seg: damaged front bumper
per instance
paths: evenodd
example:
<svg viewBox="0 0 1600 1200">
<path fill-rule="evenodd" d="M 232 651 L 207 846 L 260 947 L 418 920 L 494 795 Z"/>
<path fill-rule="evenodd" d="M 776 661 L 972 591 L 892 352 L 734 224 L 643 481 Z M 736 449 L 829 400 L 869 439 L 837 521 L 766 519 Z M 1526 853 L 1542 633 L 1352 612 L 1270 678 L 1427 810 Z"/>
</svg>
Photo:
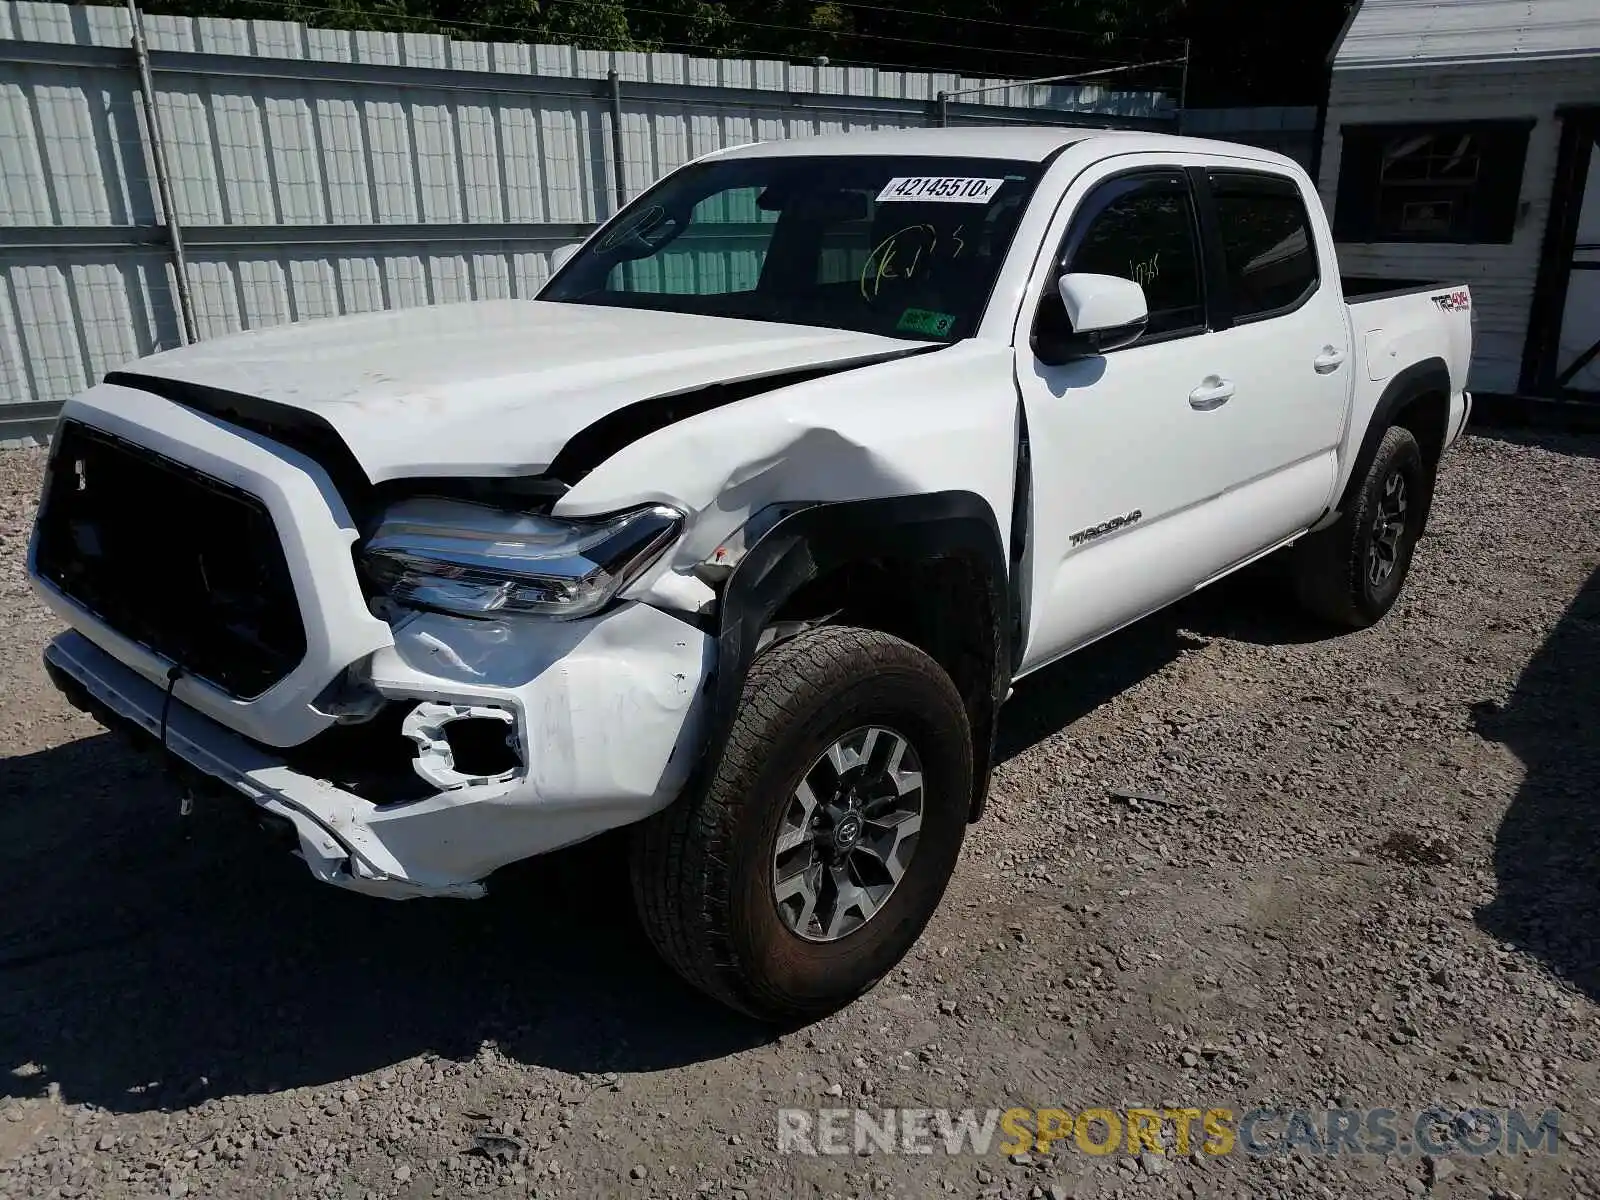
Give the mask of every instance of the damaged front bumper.
<svg viewBox="0 0 1600 1200">
<path fill-rule="evenodd" d="M 419 745 L 417 772 L 428 794 L 394 802 L 358 794 L 290 764 L 294 752 L 267 749 L 177 700 L 170 703 L 165 718 L 165 751 L 197 773 L 234 789 L 294 829 L 300 855 L 318 880 L 360 892 L 394 898 L 483 895 L 485 877 L 498 868 L 642 819 L 672 802 L 683 785 L 697 753 L 704 689 L 714 643 L 692 626 L 646 605 L 629 604 L 586 622 L 474 622 L 423 614 L 397 626 L 394 645 L 372 656 L 369 682 L 386 701 L 408 707 L 406 735 Z M 50 642 L 43 657 L 51 677 L 73 702 L 113 727 L 154 748 L 163 734 L 164 691 L 74 630 Z M 505 725 L 517 761 L 511 769 L 486 776 L 459 769 L 441 733 L 452 717 L 483 720 L 487 716 Z"/>
<path fill-rule="evenodd" d="M 625 600 L 594 616 L 569 621 L 525 616 L 475 619 L 390 608 L 381 617 L 371 609 L 352 560 L 357 525 L 325 469 L 298 452 L 148 392 L 104 383 L 68 402 L 63 416 L 121 443 L 116 454 L 153 456 L 255 500 L 271 519 L 305 635 L 298 663 L 258 696 L 234 694 L 180 661 L 184 640 L 169 640 L 170 657 L 40 574 L 37 527 L 29 556 L 29 575 L 39 598 L 71 628 L 44 652 L 50 675 L 76 703 L 150 747 L 164 739 L 173 762 L 236 790 L 293 828 L 302 855 L 317 878 L 359 891 L 389 896 L 474 896 L 496 868 L 645 818 L 677 797 L 697 759 L 716 641 L 696 625 L 651 605 Z M 116 506 L 139 500 L 110 491 L 118 477 L 100 475 L 104 459 L 86 455 L 75 462 L 52 461 L 51 473 Z M 152 536 L 178 537 L 187 511 L 145 513 Z M 126 587 L 161 586 L 130 575 Z M 205 536 L 228 536 L 215 518 Z M 73 538 L 99 536 L 93 522 Z"/>
</svg>

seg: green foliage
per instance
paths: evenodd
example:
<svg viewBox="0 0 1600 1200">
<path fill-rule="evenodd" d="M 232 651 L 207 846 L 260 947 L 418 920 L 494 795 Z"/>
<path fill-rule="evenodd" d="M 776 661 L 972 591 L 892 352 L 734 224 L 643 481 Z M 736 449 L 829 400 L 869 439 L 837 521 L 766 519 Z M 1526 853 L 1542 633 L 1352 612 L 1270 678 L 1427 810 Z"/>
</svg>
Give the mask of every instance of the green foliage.
<svg viewBox="0 0 1600 1200">
<path fill-rule="evenodd" d="M 1187 77 L 1190 103 L 1315 103 L 1325 85 L 1322 64 L 1350 0 L 1086 0 L 1031 0 L 1026 4 L 996 0 L 872 0 L 149 0 L 148 10 L 191 15 L 290 20 L 326 27 L 438 33 L 458 39 L 570 43 L 589 48 L 778 57 L 805 62 L 824 55 L 836 64 L 871 63 L 994 78 L 1116 71 L 1105 80 L 1121 86 L 1179 92 L 1186 74 L 1181 63 L 1187 42 L 1193 53 Z"/>
</svg>

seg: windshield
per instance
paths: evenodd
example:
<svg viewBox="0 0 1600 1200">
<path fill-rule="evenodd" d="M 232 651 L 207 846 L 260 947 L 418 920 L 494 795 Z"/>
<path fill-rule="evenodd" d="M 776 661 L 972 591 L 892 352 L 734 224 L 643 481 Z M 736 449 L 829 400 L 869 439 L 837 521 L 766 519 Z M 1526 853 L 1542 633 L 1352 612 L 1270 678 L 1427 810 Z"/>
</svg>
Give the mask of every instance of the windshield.
<svg viewBox="0 0 1600 1200">
<path fill-rule="evenodd" d="M 541 292 L 540 300 L 618 306 L 827 327 L 926 340 L 951 341 L 974 333 L 1018 222 L 1041 169 L 1039 164 L 988 159 L 879 156 L 735 158 L 694 165 L 672 174 L 606 224 Z"/>
</svg>

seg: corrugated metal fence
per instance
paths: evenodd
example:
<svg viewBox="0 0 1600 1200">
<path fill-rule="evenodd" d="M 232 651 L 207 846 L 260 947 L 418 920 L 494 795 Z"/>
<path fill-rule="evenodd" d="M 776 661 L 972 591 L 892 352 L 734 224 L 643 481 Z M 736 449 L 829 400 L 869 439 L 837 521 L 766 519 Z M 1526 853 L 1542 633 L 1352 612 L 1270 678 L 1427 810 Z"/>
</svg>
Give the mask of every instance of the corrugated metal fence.
<svg viewBox="0 0 1600 1200">
<path fill-rule="evenodd" d="M 326 315 L 462 299 L 532 295 L 548 275 L 548 252 L 583 235 L 627 196 L 696 155 L 741 142 L 873 128 L 996 122 L 1174 128 L 1177 114 L 1172 97 L 1084 86 L 1018 85 L 982 95 L 983 105 L 940 101 L 940 93 L 1008 82 L 874 69 L 579 50 L 568 46 L 454 42 L 439 36 L 324 30 L 291 23 L 148 16 L 143 19 L 174 212 L 185 244 L 195 332 L 200 337 Z M 0 3 L 0 440 L 46 431 L 58 403 L 125 360 L 182 342 L 185 331 L 126 10 L 38 3 Z"/>
</svg>

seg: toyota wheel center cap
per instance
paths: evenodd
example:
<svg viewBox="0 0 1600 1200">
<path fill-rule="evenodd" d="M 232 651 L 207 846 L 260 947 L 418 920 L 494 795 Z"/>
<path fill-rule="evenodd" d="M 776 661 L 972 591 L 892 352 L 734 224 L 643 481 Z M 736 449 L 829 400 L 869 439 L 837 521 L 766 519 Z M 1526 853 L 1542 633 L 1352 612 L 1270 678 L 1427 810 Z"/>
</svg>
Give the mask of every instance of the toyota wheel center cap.
<svg viewBox="0 0 1600 1200">
<path fill-rule="evenodd" d="M 862 820 L 859 814 L 852 812 L 844 815 L 839 821 L 834 832 L 835 843 L 841 850 L 847 850 L 852 847 L 859 838 L 862 831 Z"/>
</svg>

